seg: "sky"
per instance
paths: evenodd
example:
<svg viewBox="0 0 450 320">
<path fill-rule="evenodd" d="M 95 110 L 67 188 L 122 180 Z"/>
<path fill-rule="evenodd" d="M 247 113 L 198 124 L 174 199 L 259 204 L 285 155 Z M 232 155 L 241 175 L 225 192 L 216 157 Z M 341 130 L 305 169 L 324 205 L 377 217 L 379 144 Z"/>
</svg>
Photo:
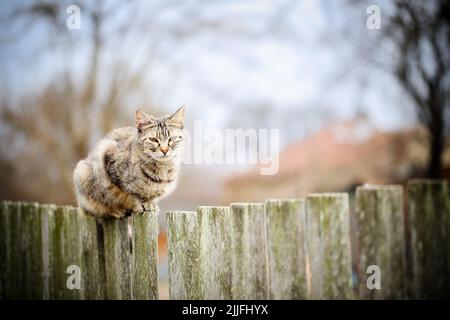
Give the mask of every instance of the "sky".
<svg viewBox="0 0 450 320">
<path fill-rule="evenodd" d="M 358 51 L 359 40 L 372 37 L 377 30 L 367 30 L 365 23 L 367 14 L 363 8 L 348 10 L 347 1 L 325 1 L 321 0 L 289 1 L 251 0 L 244 1 L 135 1 L 133 5 L 116 13 L 103 33 L 108 43 L 105 60 L 120 54 L 128 58 L 127 63 L 132 69 L 135 61 L 148 61 L 147 82 L 143 96 L 149 96 L 153 103 L 168 111 L 185 104 L 191 120 L 203 120 L 206 127 L 217 128 L 248 126 L 282 128 L 282 144 L 287 144 L 305 136 L 323 125 L 322 120 L 331 121 L 351 118 L 358 111 L 365 111 L 376 128 L 383 130 L 395 130 L 413 125 L 415 119 L 412 109 L 389 74 L 368 67 L 363 51 Z M 83 7 L 81 29 L 68 31 L 62 47 L 55 39 L 54 27 L 37 23 L 23 29 L 20 37 L 0 49 L 0 84 L 4 91 L 22 94 L 38 90 L 69 60 L 75 74 L 87 72 L 85 61 L 90 49 L 85 40 L 91 29 L 83 20 Z M 125 40 L 112 31 L 122 23 L 135 26 L 138 31 Z M 0 16 L 4 18 L 13 9 L 30 1 L 2 2 Z M 15 27 L 10 25 L 2 28 L 1 35 L 6 37 Z M 65 28 L 63 15 L 55 28 Z M 101 73 L 105 79 L 109 77 L 107 64 Z M 142 42 L 155 44 L 149 51 Z M 107 6 L 116 6 L 114 1 L 106 1 Z M 45 42 L 47 50 L 39 50 Z"/>
<path fill-rule="evenodd" d="M 174 64 L 178 75 L 170 94 L 161 98 L 162 104 L 175 105 L 181 103 L 198 107 L 202 112 L 206 111 L 212 126 L 224 126 L 224 119 L 242 116 L 235 111 L 250 110 L 253 105 L 264 104 L 271 106 L 275 113 L 288 115 L 291 110 L 295 117 L 324 107 L 326 112 L 339 118 L 349 118 L 361 106 L 367 111 L 375 126 L 384 130 L 390 130 L 409 125 L 415 119 L 406 117 L 404 112 L 396 112 L 401 94 L 393 81 L 385 74 L 371 70 L 369 74 L 364 74 L 364 57 L 355 57 L 354 49 L 356 45 L 339 30 L 347 18 L 336 13 L 341 7 L 322 1 L 248 1 L 244 2 L 221 2 L 203 8 L 198 15 L 202 19 L 226 24 L 230 30 L 246 30 L 240 34 L 223 32 L 200 32 L 176 45 L 176 54 L 167 54 L 167 61 L 161 65 L 157 78 L 172 81 L 170 69 Z M 365 25 L 366 12 L 362 10 L 359 27 L 363 33 L 367 32 Z M 387 104 L 386 96 L 392 98 Z M 188 18 L 181 14 L 183 20 Z M 251 32 L 252 38 L 246 35 Z M 165 21 L 163 15 L 161 25 Z"/>
</svg>

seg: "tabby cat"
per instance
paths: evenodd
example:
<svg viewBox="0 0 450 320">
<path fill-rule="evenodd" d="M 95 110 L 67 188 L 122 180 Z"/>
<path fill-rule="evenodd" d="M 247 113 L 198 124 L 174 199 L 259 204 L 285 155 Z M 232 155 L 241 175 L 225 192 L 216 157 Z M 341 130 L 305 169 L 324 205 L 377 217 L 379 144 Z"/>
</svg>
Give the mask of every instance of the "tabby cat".
<svg viewBox="0 0 450 320">
<path fill-rule="evenodd" d="M 155 118 L 146 114 L 140 110 L 135 113 L 136 127 L 128 127 L 116 129 L 110 132 L 93 147 L 86 159 L 79 161 L 74 171 L 73 178 L 77 198 L 80 208 L 87 213 L 100 218 L 105 218 L 109 217 L 120 218 L 133 212 L 141 213 L 145 211 L 156 210 L 156 202 L 171 193 L 176 187 L 183 146 L 184 106 L 172 114 L 161 118 Z"/>
</svg>

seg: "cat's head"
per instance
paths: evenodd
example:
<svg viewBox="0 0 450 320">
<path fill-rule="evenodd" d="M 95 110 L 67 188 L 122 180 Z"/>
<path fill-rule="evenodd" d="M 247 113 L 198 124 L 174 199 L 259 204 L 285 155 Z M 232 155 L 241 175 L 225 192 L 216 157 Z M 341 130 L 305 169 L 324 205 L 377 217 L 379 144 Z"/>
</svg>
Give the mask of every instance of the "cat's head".
<svg viewBox="0 0 450 320">
<path fill-rule="evenodd" d="M 161 118 L 157 118 L 150 116 L 139 110 L 136 111 L 136 127 L 138 131 L 137 137 L 139 146 L 145 155 L 146 156 L 155 160 L 161 161 L 172 160 L 181 157 L 184 136 L 183 132 L 184 122 L 184 116 L 185 108 L 183 106 L 172 114 Z"/>
</svg>

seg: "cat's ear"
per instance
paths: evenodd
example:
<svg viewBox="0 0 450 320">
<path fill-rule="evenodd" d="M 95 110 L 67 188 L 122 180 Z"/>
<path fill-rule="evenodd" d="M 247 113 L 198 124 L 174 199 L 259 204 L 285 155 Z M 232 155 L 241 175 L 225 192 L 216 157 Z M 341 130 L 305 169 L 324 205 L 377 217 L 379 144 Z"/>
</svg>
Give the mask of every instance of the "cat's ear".
<svg viewBox="0 0 450 320">
<path fill-rule="evenodd" d="M 180 108 L 171 115 L 168 118 L 168 120 L 169 124 L 180 128 L 183 128 L 184 124 L 184 120 L 185 108 L 186 107 L 182 106 Z"/>
<path fill-rule="evenodd" d="M 140 131 L 142 131 L 143 128 L 150 125 L 154 122 L 154 119 L 146 114 L 141 110 L 137 110 L 135 114 L 136 128 Z"/>
</svg>

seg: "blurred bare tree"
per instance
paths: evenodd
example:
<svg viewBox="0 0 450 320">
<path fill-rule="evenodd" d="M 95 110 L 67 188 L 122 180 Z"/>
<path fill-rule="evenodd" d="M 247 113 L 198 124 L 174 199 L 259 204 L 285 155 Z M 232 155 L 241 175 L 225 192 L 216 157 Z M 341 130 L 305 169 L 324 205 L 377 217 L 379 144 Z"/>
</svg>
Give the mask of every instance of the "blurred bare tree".
<svg viewBox="0 0 450 320">
<path fill-rule="evenodd" d="M 445 129 L 449 123 L 450 101 L 450 2 L 446 0 L 419 1 L 397 0 L 395 4 L 395 13 L 390 19 L 384 35 L 393 41 L 399 54 L 395 64 L 395 75 L 407 94 L 411 97 L 417 107 L 419 118 L 429 131 L 430 142 L 428 172 L 428 177 L 437 178 L 442 175 L 442 157 L 445 141 Z"/>
<path fill-rule="evenodd" d="M 389 72 L 396 80 L 414 106 L 419 121 L 428 130 L 428 162 L 425 175 L 431 178 L 438 178 L 442 176 L 442 158 L 450 123 L 450 2 L 446 0 L 416 1 L 403 0 L 380 3 L 381 9 L 381 29 L 374 32 L 370 31 L 358 33 L 362 36 L 359 42 L 358 51 L 363 60 L 374 62 L 376 67 Z M 350 0 L 349 3 L 358 10 L 358 15 L 362 17 L 368 6 L 374 4 L 372 1 L 360 1 Z M 371 38 L 374 33 L 376 37 Z"/>
<path fill-rule="evenodd" d="M 32 28 L 35 23 L 45 24 L 52 33 L 50 37 L 51 45 L 39 49 L 46 54 L 55 50 L 55 41 L 59 41 L 62 47 L 64 66 L 53 77 L 49 83 L 33 94 L 25 94 L 16 99 L 9 99 L 4 91 L 0 106 L 0 119 L 3 133 L 0 142 L 0 177 L 4 186 L 0 190 L 1 198 L 35 200 L 62 203 L 73 203 L 71 173 L 77 161 L 86 156 L 92 142 L 116 126 L 133 124 L 132 111 L 125 108 L 128 101 L 137 95 L 139 107 L 152 110 L 148 102 L 144 86 L 144 78 L 149 66 L 149 58 L 141 60 L 140 65 L 133 67 L 132 58 L 135 52 L 127 52 L 123 54 L 111 50 L 111 42 L 115 39 L 117 48 L 130 37 L 142 36 L 143 51 L 149 57 L 152 43 L 145 40 L 145 28 L 141 25 L 136 27 L 132 3 L 110 2 L 108 7 L 102 2 L 85 2 L 81 5 L 83 35 L 88 52 L 85 56 L 82 69 L 74 66 L 75 54 L 84 54 L 74 49 L 73 43 L 80 40 L 71 38 L 70 30 L 65 26 L 67 4 L 56 1 L 42 1 L 19 6 L 8 15 L 9 23 L 19 25 L 24 20 L 26 28 Z M 8 40 L 12 42 L 20 41 L 20 36 L 27 32 L 18 32 Z M 118 19 L 119 14 L 126 18 Z"/>
</svg>

